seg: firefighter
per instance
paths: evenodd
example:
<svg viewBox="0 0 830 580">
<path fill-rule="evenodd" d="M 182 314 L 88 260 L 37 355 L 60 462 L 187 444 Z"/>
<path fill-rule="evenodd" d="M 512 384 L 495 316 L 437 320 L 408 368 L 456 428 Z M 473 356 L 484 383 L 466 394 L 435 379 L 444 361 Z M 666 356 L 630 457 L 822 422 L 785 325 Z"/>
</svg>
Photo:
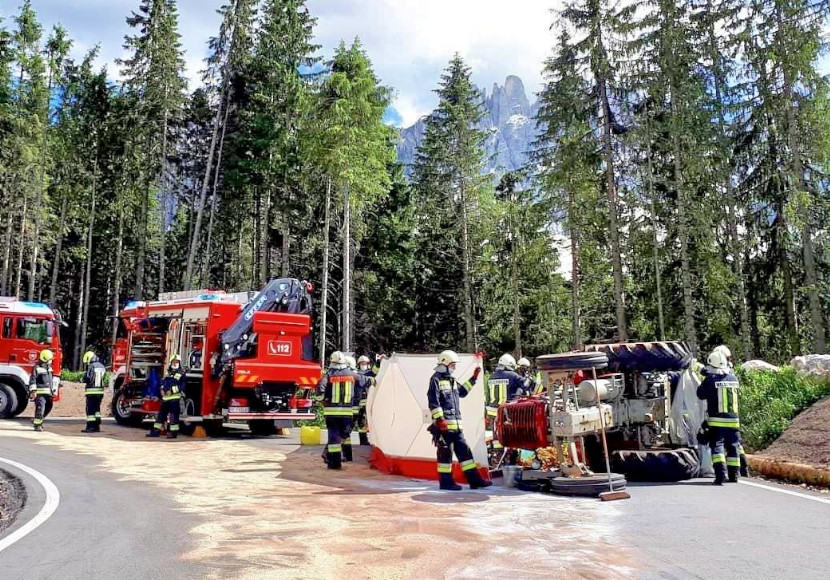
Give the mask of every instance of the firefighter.
<svg viewBox="0 0 830 580">
<path fill-rule="evenodd" d="M 93 361 L 96 356 L 95 352 L 91 348 L 84 353 L 82 358 L 83 368 L 85 371 L 88 370 L 89 366 Z"/>
<path fill-rule="evenodd" d="M 367 406 L 368 390 L 375 381 L 376 371 L 371 365 L 371 361 L 366 355 L 362 355 L 357 360 L 358 374 L 363 380 L 362 384 L 358 381 L 358 395 L 356 399 L 358 402 L 358 412 L 355 418 L 355 424 L 354 426 L 358 433 L 360 446 L 369 446 L 368 434 L 367 413 Z"/>
<path fill-rule="evenodd" d="M 100 432 L 101 420 L 101 404 L 104 393 L 104 379 L 106 372 L 106 368 L 99 360 L 97 356 L 93 353 L 91 358 L 87 361 L 88 367 L 83 379 L 85 386 L 86 414 L 87 423 L 85 429 L 81 432 L 88 433 L 95 433 Z"/>
<path fill-rule="evenodd" d="M 745 450 L 740 442 L 738 447 L 740 463 L 740 475 L 743 477 L 748 477 L 748 465 Z M 734 369 L 733 357 L 730 349 L 725 345 L 719 345 L 713 350 L 719 351 L 726 357 L 730 369 Z M 706 372 L 705 367 L 702 374 L 705 376 Z"/>
<path fill-rule="evenodd" d="M 712 459 L 715 472 L 715 485 L 722 485 L 724 481 L 737 482 L 740 469 L 739 449 L 740 445 L 740 430 L 738 397 L 739 383 L 729 366 L 727 358 L 722 351 L 716 350 L 708 356 L 705 378 L 697 390 L 697 397 L 706 401 L 709 432 L 709 442 L 712 452 Z"/>
<path fill-rule="evenodd" d="M 496 438 L 495 425 L 499 406 L 525 393 L 525 379 L 516 372 L 516 360 L 512 355 L 505 353 L 499 359 L 495 370 L 486 380 L 486 416 L 493 432 L 492 449 L 497 450 L 503 449 L 502 443 Z"/>
<path fill-rule="evenodd" d="M 178 437 L 181 406 L 181 401 L 184 395 L 186 379 L 186 370 L 181 363 L 181 356 L 177 354 L 172 357 L 165 377 L 162 382 L 161 389 L 161 397 L 162 401 L 160 410 L 157 416 L 152 429 L 146 437 L 159 437 L 164 424 L 169 418 L 168 439 L 174 439 Z"/>
<path fill-rule="evenodd" d="M 460 405 L 460 397 L 466 397 L 477 381 L 482 368 L 476 368 L 471 379 L 460 386 L 453 376 L 459 357 L 454 351 L 446 350 L 440 354 L 428 387 L 428 404 L 434 424 L 429 428 L 437 447 L 437 455 L 439 486 L 440 490 L 452 490 L 456 491 L 462 489 L 454 481 L 452 475 L 453 452 L 458 459 L 471 489 L 475 489 L 489 487 L 493 483 L 483 479 L 477 469 L 477 465 L 463 433 Z"/>
<path fill-rule="evenodd" d="M 346 355 L 339 351 L 331 353 L 329 368 L 318 384 L 317 388 L 319 393 L 323 395 L 323 412 L 328 433 L 328 439 L 324 458 L 327 464 L 328 469 L 341 469 L 344 457 L 348 461 L 352 460 L 351 434 L 353 418 L 353 409 L 355 397 L 356 374 L 349 368 Z"/>
<path fill-rule="evenodd" d="M 517 361 L 518 374 L 523 377 L 525 384 L 523 389 L 525 393 L 535 396 L 540 396 L 545 394 L 545 388 L 541 372 L 537 370 L 535 373 L 531 374 L 531 363 L 528 358 L 522 357 Z"/>
<path fill-rule="evenodd" d="M 352 428 L 358 431 L 361 436 L 360 440 L 362 445 L 365 438 L 367 446 L 368 444 L 365 427 L 365 403 L 371 381 L 370 377 L 364 375 L 358 371 L 358 364 L 354 357 L 350 355 L 345 355 L 347 367 L 355 378 L 355 389 L 352 413 Z M 344 439 L 343 446 L 343 461 L 351 462 L 353 459 L 351 444 L 351 437 Z M 363 431 L 361 432 L 359 427 L 361 411 L 361 401 L 363 404 Z"/>
<path fill-rule="evenodd" d="M 35 413 L 33 423 L 34 431 L 43 431 L 43 424 L 46 413 L 47 404 L 52 401 L 53 393 L 53 375 L 51 366 L 54 355 L 50 350 L 44 349 L 39 354 L 39 362 L 34 366 L 29 383 L 29 398 L 35 402 Z"/>
</svg>

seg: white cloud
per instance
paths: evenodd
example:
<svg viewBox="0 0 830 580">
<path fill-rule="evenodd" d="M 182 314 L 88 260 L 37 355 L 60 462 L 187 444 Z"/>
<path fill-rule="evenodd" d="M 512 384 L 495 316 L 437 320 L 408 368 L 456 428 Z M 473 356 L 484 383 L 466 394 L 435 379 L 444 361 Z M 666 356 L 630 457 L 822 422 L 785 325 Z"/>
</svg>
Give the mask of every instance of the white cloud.
<svg viewBox="0 0 830 580">
<path fill-rule="evenodd" d="M 502 83 L 507 75 L 514 74 L 522 78 L 529 93 L 538 92 L 541 82 L 541 68 L 555 41 L 548 28 L 554 19 L 550 9 L 561 5 L 561 0 L 361 0 L 308 0 L 309 9 L 318 19 L 316 31 L 317 42 L 322 45 L 322 55 L 328 58 L 341 39 L 348 42 L 359 36 L 382 81 L 396 90 L 395 106 L 407 126 L 433 108 L 436 102 L 434 94 L 441 73 L 454 53 L 459 52 L 473 68 L 474 82 L 489 89 L 494 82 Z M 46 29 L 56 22 L 62 22 L 76 42 L 75 57 L 96 43 L 101 42 L 101 64 L 108 63 L 114 77 L 118 72 L 113 60 L 122 56 L 123 36 L 128 33 L 125 17 L 140 4 L 138 0 L 35 0 L 33 5 Z M 215 11 L 224 0 L 178 0 L 181 30 L 191 88 L 197 87 L 208 38 L 218 31 L 219 18 Z M 2 14 L 7 26 L 16 9 L 3 2 Z"/>
</svg>

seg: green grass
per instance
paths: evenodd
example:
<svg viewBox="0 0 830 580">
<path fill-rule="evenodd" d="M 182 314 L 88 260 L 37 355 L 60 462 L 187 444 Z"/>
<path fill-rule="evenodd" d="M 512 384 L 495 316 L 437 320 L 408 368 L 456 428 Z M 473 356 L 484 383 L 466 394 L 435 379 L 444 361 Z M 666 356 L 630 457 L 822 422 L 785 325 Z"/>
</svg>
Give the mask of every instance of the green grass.
<svg viewBox="0 0 830 580">
<path fill-rule="evenodd" d="M 84 371 L 72 371 L 64 369 L 61 373 L 61 380 L 65 382 L 76 382 L 78 383 L 83 382 Z M 110 378 L 110 373 L 106 372 L 104 379 L 104 384 L 107 386 Z"/>
<path fill-rule="evenodd" d="M 764 449 L 782 434 L 796 415 L 823 397 L 830 395 L 830 382 L 798 375 L 792 367 L 784 367 L 780 372 L 759 371 L 738 371 L 738 376 L 741 383 L 740 398 L 742 436 L 745 447 L 751 452 Z"/>
</svg>

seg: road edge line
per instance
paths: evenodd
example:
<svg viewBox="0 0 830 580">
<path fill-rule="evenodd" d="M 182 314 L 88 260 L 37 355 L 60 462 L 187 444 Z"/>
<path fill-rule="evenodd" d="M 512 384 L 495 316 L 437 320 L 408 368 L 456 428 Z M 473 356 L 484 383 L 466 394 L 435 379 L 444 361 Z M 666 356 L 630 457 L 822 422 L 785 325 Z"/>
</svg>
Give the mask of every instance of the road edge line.
<svg viewBox="0 0 830 580">
<path fill-rule="evenodd" d="M 739 483 L 750 486 L 797 497 L 830 505 L 830 499 L 818 497 L 791 490 L 763 484 L 742 479 L 740 479 Z"/>
<path fill-rule="evenodd" d="M 32 532 L 51 517 L 59 505 L 60 501 L 60 493 L 57 487 L 50 479 L 38 471 L 32 468 L 18 462 L 0 457 L 0 462 L 7 464 L 20 470 L 32 477 L 42 486 L 46 494 L 46 499 L 43 506 L 37 514 L 19 528 L 4 538 L 0 538 L 0 552 L 11 546 Z"/>
</svg>

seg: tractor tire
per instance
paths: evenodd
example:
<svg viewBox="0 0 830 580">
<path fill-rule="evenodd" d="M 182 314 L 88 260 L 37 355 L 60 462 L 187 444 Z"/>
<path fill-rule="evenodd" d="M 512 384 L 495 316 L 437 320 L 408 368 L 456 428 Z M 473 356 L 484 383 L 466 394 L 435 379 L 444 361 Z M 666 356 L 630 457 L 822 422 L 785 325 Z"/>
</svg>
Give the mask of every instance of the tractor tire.
<svg viewBox="0 0 830 580">
<path fill-rule="evenodd" d="M 272 420 L 254 420 L 249 422 L 249 428 L 252 435 L 259 436 L 269 436 L 277 434 L 277 428 L 275 422 Z"/>
<path fill-rule="evenodd" d="M 117 424 L 124 426 L 140 427 L 143 421 L 143 417 L 132 413 L 126 402 L 123 390 L 117 390 L 113 397 L 111 405 L 111 412 Z"/>
<path fill-rule="evenodd" d="M 585 351 L 598 354 L 606 354 L 608 359 L 608 369 L 613 372 L 657 372 L 680 371 L 689 368 L 694 356 L 689 346 L 685 342 L 673 341 L 666 342 L 645 342 L 589 345 L 585 347 Z"/>
<path fill-rule="evenodd" d="M 630 481 L 665 482 L 673 482 L 686 480 L 698 477 L 700 470 L 700 460 L 696 452 L 688 447 L 670 450 L 619 450 L 612 453 L 611 464 L 613 470 L 624 474 Z"/>
<path fill-rule="evenodd" d="M 538 369 L 542 371 L 572 371 L 596 369 L 605 369 L 608 365 L 608 356 L 602 352 L 570 352 L 572 353 L 550 354 L 537 357 L 536 361 Z"/>
<path fill-rule="evenodd" d="M 0 383 L 0 419 L 12 418 L 12 417 L 16 416 L 16 411 L 19 405 L 18 397 L 13 387 L 4 383 Z"/>
<path fill-rule="evenodd" d="M 550 480 L 550 491 L 555 494 L 559 495 L 585 497 L 597 497 L 603 492 L 611 491 L 611 487 L 607 475 L 594 475 L 594 476 L 570 478 L 564 477 L 558 477 Z M 611 477 L 613 491 L 619 491 L 625 489 L 627 482 L 624 475 L 612 472 Z"/>
</svg>

